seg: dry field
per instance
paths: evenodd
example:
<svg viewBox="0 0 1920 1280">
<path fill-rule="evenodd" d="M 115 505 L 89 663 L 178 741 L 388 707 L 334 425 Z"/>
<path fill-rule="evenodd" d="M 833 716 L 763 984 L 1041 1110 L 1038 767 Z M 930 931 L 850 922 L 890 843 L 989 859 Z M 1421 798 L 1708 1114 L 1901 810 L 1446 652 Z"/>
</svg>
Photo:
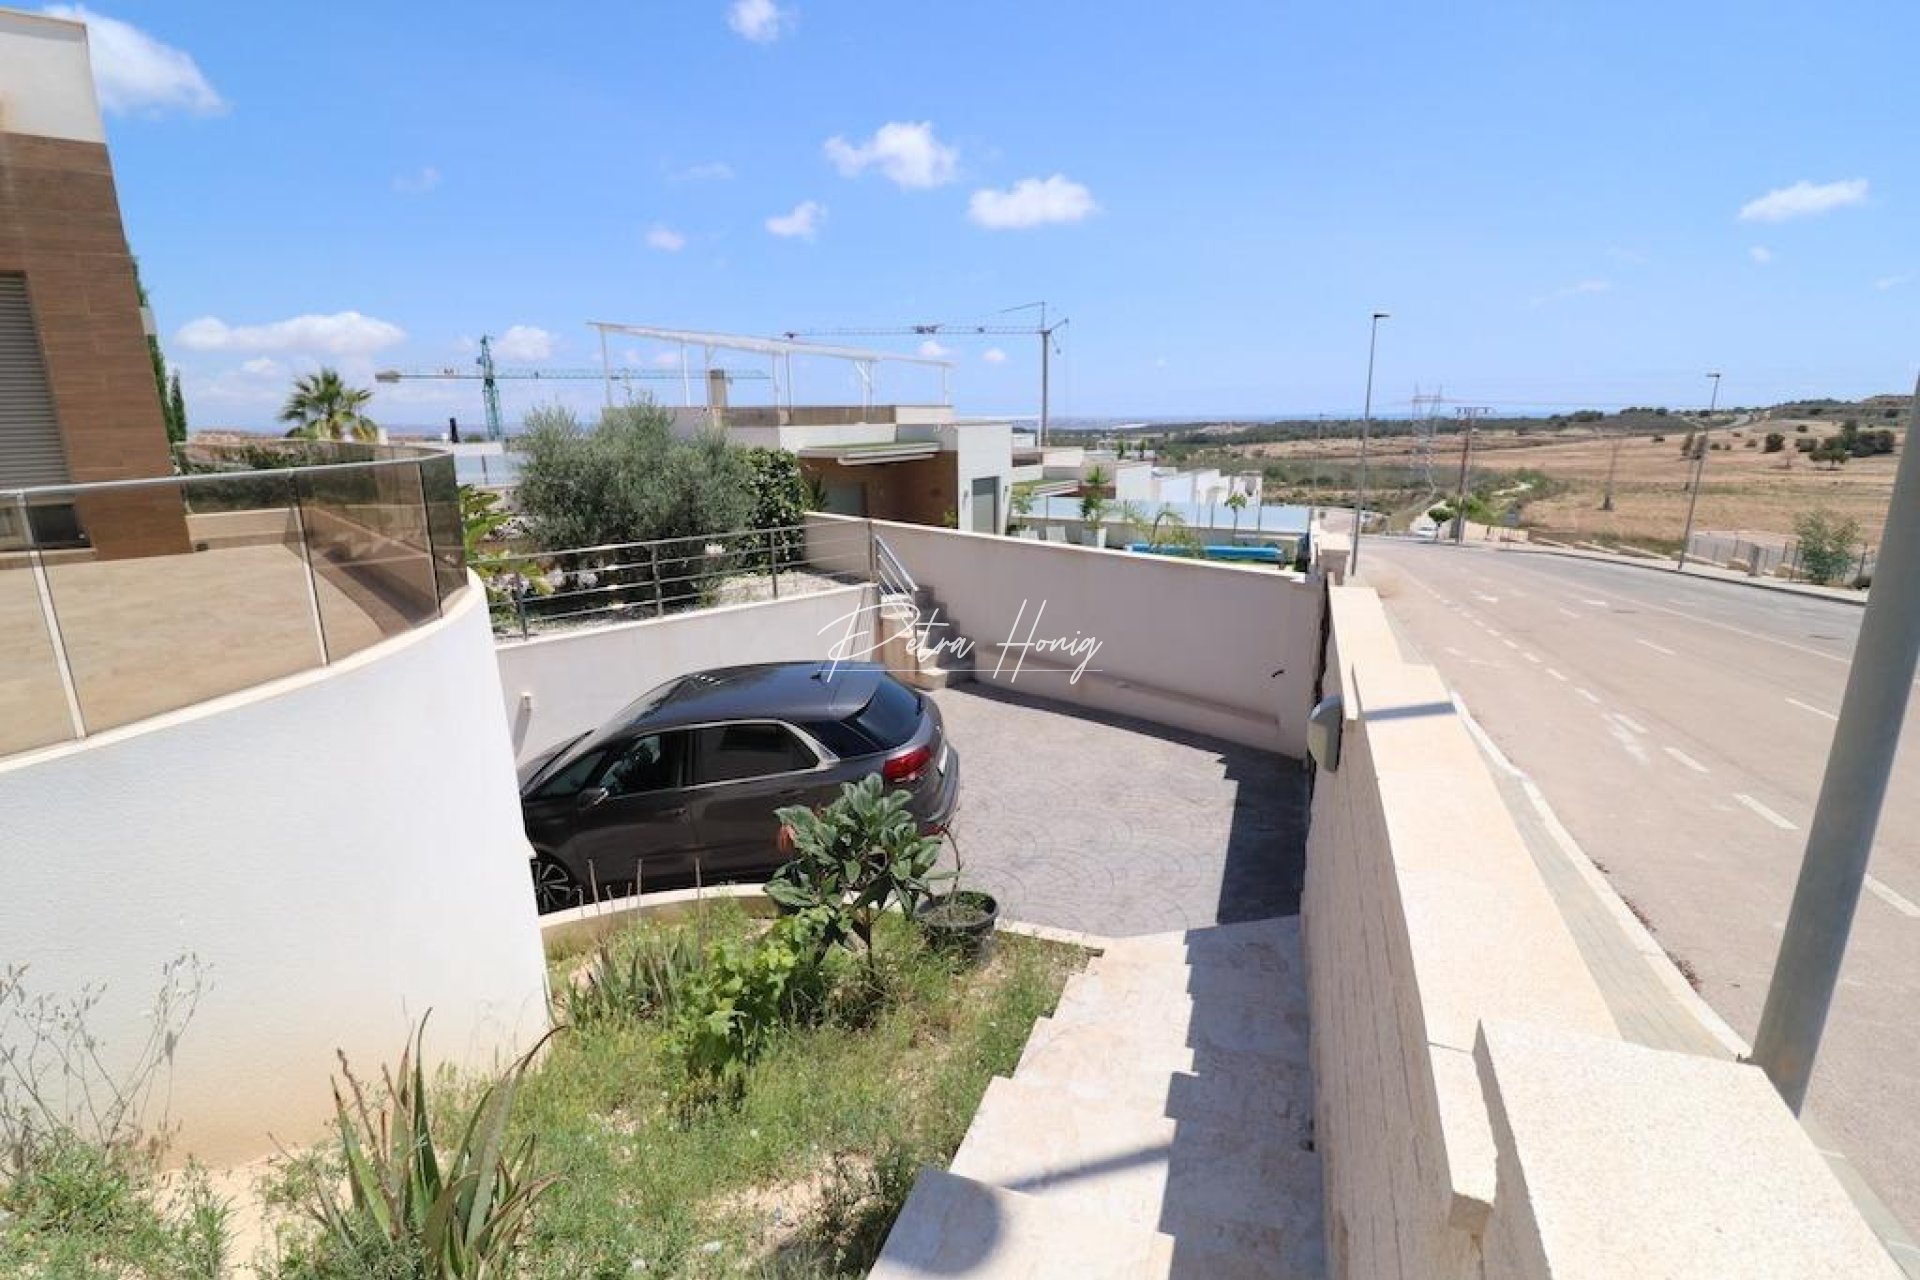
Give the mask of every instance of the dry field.
<svg viewBox="0 0 1920 1280">
<path fill-rule="evenodd" d="M 1476 473 L 1538 471 L 1552 478 L 1557 492 L 1526 505 L 1522 523 L 1544 535 L 1665 547 L 1677 546 L 1685 523 L 1691 463 L 1680 455 L 1686 425 L 1682 421 L 1660 441 L 1641 434 L 1620 439 L 1613 512 L 1599 509 L 1616 440 L 1584 429 L 1521 436 L 1506 430 L 1476 437 L 1473 463 Z M 1837 431 L 1838 422 L 1818 418 L 1777 420 L 1715 430 L 1711 439 L 1731 447 L 1710 451 L 1696 519 L 1696 529 L 1791 533 L 1795 515 L 1822 506 L 1859 520 L 1866 542 L 1877 542 L 1888 505 L 1898 454 L 1852 459 L 1835 472 L 1795 451 L 1796 439 L 1820 439 Z M 1246 456 L 1298 459 L 1350 460 L 1356 451 L 1352 439 L 1315 443 L 1309 441 L 1238 446 L 1233 451 Z M 1448 435 L 1435 444 L 1434 472 L 1443 491 L 1451 488 L 1459 469 L 1459 439 Z M 1376 464 L 1404 463 L 1413 451 L 1408 437 L 1375 440 L 1369 451 Z M 1785 452 L 1763 453 L 1764 436 L 1777 430 L 1787 438 Z M 1905 431 L 1892 422 L 1863 420 L 1863 428 L 1895 427 L 1904 447 Z"/>
</svg>

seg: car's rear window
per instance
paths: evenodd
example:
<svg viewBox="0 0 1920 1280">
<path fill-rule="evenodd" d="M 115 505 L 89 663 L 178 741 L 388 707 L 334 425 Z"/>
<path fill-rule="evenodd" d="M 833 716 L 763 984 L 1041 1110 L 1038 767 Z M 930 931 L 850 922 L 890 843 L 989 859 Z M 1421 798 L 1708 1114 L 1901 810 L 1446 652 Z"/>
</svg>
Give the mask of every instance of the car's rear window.
<svg viewBox="0 0 1920 1280">
<path fill-rule="evenodd" d="M 920 695 L 894 680 L 883 676 L 868 703 L 851 717 L 850 721 L 881 750 L 892 749 L 907 741 L 918 730 L 921 712 Z"/>
</svg>

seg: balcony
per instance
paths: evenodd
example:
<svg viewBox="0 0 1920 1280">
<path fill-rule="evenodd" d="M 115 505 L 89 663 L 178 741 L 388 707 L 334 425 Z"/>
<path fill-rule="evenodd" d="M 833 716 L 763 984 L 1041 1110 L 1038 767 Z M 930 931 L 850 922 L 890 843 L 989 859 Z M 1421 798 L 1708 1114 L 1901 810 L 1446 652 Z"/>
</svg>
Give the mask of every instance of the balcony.
<svg viewBox="0 0 1920 1280">
<path fill-rule="evenodd" d="M 270 440 L 257 445 L 193 446 L 179 452 L 177 476 L 0 492 L 0 756 L 78 739 L 341 660 L 436 618 L 466 580 L 453 457 L 435 449 Z"/>
</svg>

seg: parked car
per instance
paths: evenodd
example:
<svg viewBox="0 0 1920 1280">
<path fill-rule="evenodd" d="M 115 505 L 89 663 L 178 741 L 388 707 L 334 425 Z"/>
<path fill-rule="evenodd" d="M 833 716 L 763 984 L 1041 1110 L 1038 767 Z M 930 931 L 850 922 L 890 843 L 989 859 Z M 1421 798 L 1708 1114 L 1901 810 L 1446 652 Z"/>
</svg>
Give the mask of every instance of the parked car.
<svg viewBox="0 0 1920 1280">
<path fill-rule="evenodd" d="M 521 767 L 523 819 L 535 853 L 532 870 L 540 910 L 551 911 L 633 887 L 646 891 L 706 883 L 764 880 L 786 860 L 778 845 L 777 808 L 827 803 L 843 784 L 878 772 L 890 785 L 912 791 L 912 811 L 930 833 L 949 820 L 958 800 L 959 759 L 947 740 L 937 705 L 874 664 L 805 662 L 739 666 L 699 672 L 670 681 L 632 703 L 602 727 L 561 743 Z"/>
</svg>

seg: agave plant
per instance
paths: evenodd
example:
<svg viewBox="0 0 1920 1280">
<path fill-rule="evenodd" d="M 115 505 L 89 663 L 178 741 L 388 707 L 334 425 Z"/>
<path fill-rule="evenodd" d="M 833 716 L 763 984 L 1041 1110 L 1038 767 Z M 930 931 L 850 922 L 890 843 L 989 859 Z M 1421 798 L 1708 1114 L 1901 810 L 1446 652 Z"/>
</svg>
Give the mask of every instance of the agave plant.
<svg viewBox="0 0 1920 1280">
<path fill-rule="evenodd" d="M 347 1259 L 376 1254 L 407 1258 L 421 1275 L 441 1280 L 486 1280 L 513 1275 L 512 1258 L 537 1202 L 555 1182 L 555 1176 L 538 1174 L 533 1137 L 511 1145 L 506 1134 L 514 1100 L 529 1063 L 549 1037 L 545 1037 L 483 1092 L 468 1114 L 458 1144 L 444 1155 L 436 1148 L 430 1126 L 430 1095 L 423 1059 L 424 1017 L 394 1071 L 382 1070 L 384 1090 L 374 1099 L 340 1054 L 345 1088 L 335 1082 L 336 1120 L 349 1195 L 344 1206 L 333 1192 L 324 1192 L 310 1210 L 322 1229 L 322 1247 Z"/>
</svg>

